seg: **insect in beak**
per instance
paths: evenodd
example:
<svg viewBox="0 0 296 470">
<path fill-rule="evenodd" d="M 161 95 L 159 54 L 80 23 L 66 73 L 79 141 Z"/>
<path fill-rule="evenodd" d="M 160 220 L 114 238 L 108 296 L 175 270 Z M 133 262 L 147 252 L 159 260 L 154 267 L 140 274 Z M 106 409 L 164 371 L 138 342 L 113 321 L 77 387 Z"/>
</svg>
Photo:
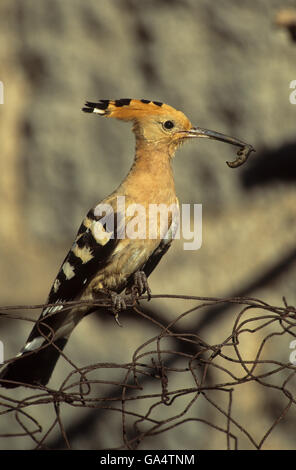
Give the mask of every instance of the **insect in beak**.
<svg viewBox="0 0 296 470">
<path fill-rule="evenodd" d="M 187 137 L 192 138 L 196 137 L 197 138 L 205 138 L 217 140 L 237 146 L 240 148 L 237 153 L 238 157 L 237 159 L 231 162 L 226 162 L 229 167 L 235 168 L 243 164 L 248 158 L 251 152 L 255 151 L 252 145 L 246 143 L 236 138 L 220 133 L 199 127 L 192 127 L 190 130 L 186 131 L 185 130 Z"/>
</svg>

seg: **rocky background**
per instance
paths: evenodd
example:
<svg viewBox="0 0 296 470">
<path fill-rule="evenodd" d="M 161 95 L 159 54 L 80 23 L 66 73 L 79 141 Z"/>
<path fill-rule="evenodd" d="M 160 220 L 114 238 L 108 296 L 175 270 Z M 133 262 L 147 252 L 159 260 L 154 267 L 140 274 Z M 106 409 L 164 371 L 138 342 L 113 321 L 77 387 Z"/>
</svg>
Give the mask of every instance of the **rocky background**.
<svg viewBox="0 0 296 470">
<path fill-rule="evenodd" d="M 132 97 L 160 100 L 184 111 L 194 124 L 238 137 L 253 144 L 257 151 L 243 167 L 232 171 L 224 164 L 235 157 L 235 149 L 217 142 L 195 141 L 180 150 L 174 162 L 177 191 L 182 203 L 203 203 L 203 244 L 199 251 L 184 251 L 182 241 L 177 241 L 151 278 L 150 285 L 154 294 L 180 294 L 221 297 L 238 294 L 255 296 L 275 305 L 282 305 L 282 295 L 291 304 L 296 305 L 295 277 L 296 273 L 296 162 L 296 106 L 289 102 L 290 82 L 296 79 L 296 47 L 292 32 L 277 24 L 276 18 L 280 10 L 294 6 L 294 0 L 251 0 L 247 2 L 195 0 L 41 0 L 2 0 L 0 6 L 0 79 L 4 85 L 4 104 L 0 104 L 0 221 L 0 305 L 43 303 L 52 282 L 87 210 L 113 190 L 128 171 L 133 158 L 134 142 L 128 125 L 83 114 L 80 110 L 85 100 Z M 144 319 L 121 318 L 125 328 L 120 329 L 111 321 L 90 316 L 83 321 L 74 333 L 66 352 L 79 365 L 111 361 L 129 361 L 135 348 L 156 332 Z M 111 420 L 91 421 L 87 410 L 65 410 L 65 424 L 76 430 L 71 441 L 74 448 L 99 448 L 120 445 L 120 430 Z M 149 448 L 225 448 L 225 436 L 195 424 L 148 441 Z M 256 415 L 264 427 L 274 411 L 273 397 L 242 391 L 237 414 L 257 432 Z M 2 320 L 1 337 L 5 347 L 5 359 L 17 353 L 31 327 L 30 323 Z M 233 309 L 207 325 L 206 319 L 200 335 L 208 342 L 219 343 L 233 323 Z M 289 422 L 266 441 L 265 448 L 296 448 Z M 150 309 L 160 312 L 169 320 L 186 308 L 184 304 L 167 300 L 150 302 Z M 34 444 L 30 438 L 2 439 L 1 448 L 32 448 Z M 56 388 L 66 373 L 61 362 L 49 384 Z M 289 341 L 278 350 L 279 360 L 289 360 Z M 0 432 L 13 426 L 5 416 L 0 424 Z M 40 419 L 47 421 L 49 410 L 40 409 Z M 24 390 L 16 390 L 10 396 L 22 397 Z M 57 432 L 52 441 L 61 446 Z M 249 448 L 249 442 L 242 440 L 241 448 Z"/>
</svg>

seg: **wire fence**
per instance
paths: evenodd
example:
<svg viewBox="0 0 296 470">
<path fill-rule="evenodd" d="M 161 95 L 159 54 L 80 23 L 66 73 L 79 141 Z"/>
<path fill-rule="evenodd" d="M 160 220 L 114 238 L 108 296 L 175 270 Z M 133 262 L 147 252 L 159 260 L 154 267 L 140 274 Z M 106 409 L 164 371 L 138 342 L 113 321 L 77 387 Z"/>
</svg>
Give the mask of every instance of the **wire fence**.
<svg viewBox="0 0 296 470">
<path fill-rule="evenodd" d="M 287 425 L 292 425 L 295 415 L 296 396 L 295 391 L 296 358 L 293 350 L 296 346 L 296 308 L 288 305 L 284 297 L 282 306 L 273 306 L 259 299 L 248 297 L 215 298 L 175 295 L 153 295 L 151 305 L 155 298 L 182 299 L 182 306 L 187 300 L 195 302 L 193 306 L 174 316 L 174 321 L 168 322 L 145 310 L 143 302 L 126 301 L 136 314 L 155 328 L 157 333 L 134 349 L 130 363 L 97 363 L 79 367 L 61 350 L 61 354 L 72 367 L 57 390 L 41 386 L 22 387 L 22 399 L 17 399 L 13 391 L 0 388 L 0 421 L 10 417 L 19 428 L 0 434 L 3 443 L 4 437 L 10 443 L 25 436 L 31 439 L 33 448 L 72 448 L 70 427 L 62 420 L 61 405 L 71 407 L 71 416 L 75 417 L 75 409 L 80 408 L 95 415 L 97 420 L 105 420 L 116 414 L 119 419 L 121 442 L 113 447 L 119 449 L 140 449 L 148 442 L 177 428 L 184 430 L 186 426 L 203 427 L 204 432 L 219 433 L 225 449 L 246 448 L 263 449 L 284 418 Z M 243 406 L 242 398 L 244 390 L 251 383 L 256 386 L 255 397 L 263 391 L 267 403 L 270 396 L 272 403 L 276 402 L 267 428 L 259 423 L 255 432 L 238 412 Z M 206 333 L 200 336 L 196 327 L 196 313 L 221 305 L 231 309 L 231 327 L 218 333 L 219 344 L 211 344 L 205 341 Z M 36 321 L 16 311 L 45 307 L 40 305 L 28 306 L 1 307 L 0 319 L 10 318 L 19 321 Z M 54 418 L 44 426 L 34 411 L 38 405 L 54 407 Z M 69 309 L 80 302 L 69 302 L 64 306 Z M 99 301 L 92 306 L 111 305 L 105 302 Z M 205 403 L 211 411 L 207 416 L 204 412 Z M 274 348 L 273 341 L 282 342 Z M 110 370 L 114 376 L 110 380 Z M 141 296 L 140 301 L 148 297 Z"/>
</svg>

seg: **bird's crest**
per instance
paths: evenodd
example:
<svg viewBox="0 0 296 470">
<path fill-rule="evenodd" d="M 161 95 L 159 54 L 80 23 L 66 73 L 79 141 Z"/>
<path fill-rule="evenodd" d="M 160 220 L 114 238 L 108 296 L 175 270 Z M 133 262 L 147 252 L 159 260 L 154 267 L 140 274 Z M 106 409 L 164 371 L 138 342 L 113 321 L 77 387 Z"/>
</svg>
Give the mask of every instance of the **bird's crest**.
<svg viewBox="0 0 296 470">
<path fill-rule="evenodd" d="M 127 121 L 144 118 L 150 115 L 164 115 L 171 111 L 176 112 L 175 109 L 168 105 L 158 101 L 152 101 L 144 99 L 140 100 L 136 99 L 131 99 L 123 98 L 125 99 L 111 100 L 101 100 L 97 102 L 93 102 L 87 101 L 82 109 L 84 112 L 93 113 L 108 117 L 111 117 Z"/>
</svg>

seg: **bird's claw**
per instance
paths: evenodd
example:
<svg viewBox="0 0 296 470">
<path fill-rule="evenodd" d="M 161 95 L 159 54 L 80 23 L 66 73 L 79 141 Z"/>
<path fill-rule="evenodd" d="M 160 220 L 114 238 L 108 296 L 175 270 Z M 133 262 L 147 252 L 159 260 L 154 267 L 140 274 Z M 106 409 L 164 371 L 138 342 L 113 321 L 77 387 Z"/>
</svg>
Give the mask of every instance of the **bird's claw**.
<svg viewBox="0 0 296 470">
<path fill-rule="evenodd" d="M 113 309 L 117 311 L 126 310 L 127 308 L 127 306 L 125 300 L 123 296 L 114 292 L 113 291 L 110 295 L 112 303 Z"/>
<path fill-rule="evenodd" d="M 122 327 L 122 325 L 119 320 L 119 312 L 122 310 L 126 310 L 127 308 L 126 302 L 123 296 L 115 292 L 111 292 L 110 295 L 111 300 L 112 304 L 112 311 L 113 311 L 116 323 L 121 327 Z"/>
<path fill-rule="evenodd" d="M 151 298 L 151 290 L 148 284 L 148 282 L 147 277 L 144 271 L 137 271 L 134 275 L 134 284 L 132 288 L 133 291 L 139 296 L 146 292 L 148 297 L 148 302 Z"/>
<path fill-rule="evenodd" d="M 114 317 L 116 322 L 118 325 L 118 326 L 122 327 L 122 325 L 119 320 L 119 312 L 115 312 L 115 313 Z"/>
</svg>

